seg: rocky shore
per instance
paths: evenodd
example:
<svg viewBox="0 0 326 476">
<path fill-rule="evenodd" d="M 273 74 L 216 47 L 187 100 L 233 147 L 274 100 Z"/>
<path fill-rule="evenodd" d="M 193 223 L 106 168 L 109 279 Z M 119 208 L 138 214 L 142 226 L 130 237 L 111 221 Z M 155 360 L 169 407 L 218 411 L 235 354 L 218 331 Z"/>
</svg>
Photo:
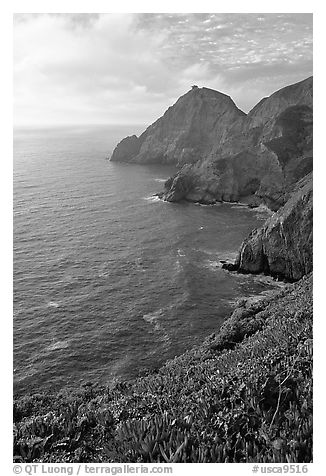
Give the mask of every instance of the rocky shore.
<svg viewBox="0 0 326 476">
<path fill-rule="evenodd" d="M 313 263 L 313 203 L 312 174 L 308 175 L 298 182 L 285 205 L 270 217 L 261 228 L 253 230 L 249 236 L 244 240 L 234 264 L 226 263 L 224 269 L 246 273 L 263 273 L 291 281 L 295 281 L 312 271 Z"/>
</svg>

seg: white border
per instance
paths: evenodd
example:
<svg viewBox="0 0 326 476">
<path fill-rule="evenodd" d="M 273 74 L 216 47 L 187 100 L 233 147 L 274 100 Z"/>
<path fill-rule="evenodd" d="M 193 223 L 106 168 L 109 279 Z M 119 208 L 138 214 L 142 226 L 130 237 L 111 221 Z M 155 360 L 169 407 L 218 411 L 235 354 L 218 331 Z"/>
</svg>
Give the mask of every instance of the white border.
<svg viewBox="0 0 326 476">
<path fill-rule="evenodd" d="M 276 0 L 272 2 L 244 1 L 229 1 L 222 4 L 215 1 L 188 2 L 172 1 L 157 2 L 143 1 L 134 2 L 128 1 L 112 2 L 100 0 L 86 1 L 57 0 L 56 2 L 45 0 L 32 1 L 14 1 L 7 5 L 2 5 L 0 19 L 1 77 L 1 175 L 1 251 L 1 303 L 3 330 L 1 334 L 1 379 L 4 388 L 1 393 L 2 425 L 1 438 L 1 447 L 6 469 L 2 469 L 2 474 L 12 474 L 12 441 L 11 437 L 12 421 L 11 405 L 12 401 L 12 259 L 12 72 L 12 13 L 36 13 L 40 12 L 55 13 L 71 13 L 148 12 L 172 12 L 263 13 L 314 13 L 314 89 L 315 101 L 314 117 L 315 161 L 314 186 L 315 204 L 314 208 L 315 234 L 314 246 L 315 264 L 315 277 L 314 294 L 315 298 L 314 331 L 315 342 L 314 389 L 314 463 L 309 468 L 309 474 L 325 474 L 321 467 L 324 459 L 325 397 L 324 388 L 325 374 L 324 369 L 325 313 L 323 313 L 324 275 L 324 226 L 325 220 L 324 203 L 325 197 L 323 193 L 324 188 L 326 155 L 324 142 L 325 128 L 325 78 L 323 69 L 326 43 L 324 33 L 326 23 L 325 12 L 321 1 L 283 1 Z M 216 474 L 251 474 L 251 465 L 207 465 L 203 468 L 196 465 L 178 465 L 173 474 L 197 474 L 198 470 Z"/>
</svg>

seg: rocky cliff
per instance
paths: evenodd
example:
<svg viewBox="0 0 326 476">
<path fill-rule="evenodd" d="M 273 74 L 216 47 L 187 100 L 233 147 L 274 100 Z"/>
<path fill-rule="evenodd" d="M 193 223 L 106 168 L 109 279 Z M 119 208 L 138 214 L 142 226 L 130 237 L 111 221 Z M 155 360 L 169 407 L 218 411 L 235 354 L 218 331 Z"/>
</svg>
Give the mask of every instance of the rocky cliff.
<svg viewBox="0 0 326 476">
<path fill-rule="evenodd" d="M 164 192 L 160 196 L 169 201 L 177 201 L 181 199 L 205 203 L 213 203 L 217 201 L 234 201 L 245 199 L 254 206 L 263 203 L 275 211 L 285 203 L 294 184 L 301 178 L 312 170 L 312 77 L 307 80 L 280 90 L 260 102 L 247 116 L 243 116 L 233 123 L 221 140 L 215 142 L 210 154 L 189 167 L 183 167 L 174 178 L 166 183 Z M 182 183 L 182 190 L 178 187 Z"/>
<path fill-rule="evenodd" d="M 253 207 L 263 202 L 274 211 L 285 203 L 295 183 L 312 170 L 312 77 L 298 83 L 288 86 L 261 100 L 247 115 L 238 109 L 230 97 L 211 89 L 195 87 L 183 96 L 138 138 L 134 136 L 129 137 L 120 142 L 114 151 L 110 160 L 143 163 L 177 164 L 180 168 L 178 174 L 167 181 L 164 190 L 160 195 L 164 200 L 173 201 L 185 200 L 204 203 L 214 203 L 218 201 L 235 201 L 245 198 Z"/>
<path fill-rule="evenodd" d="M 225 265 L 226 269 L 231 269 L 246 273 L 265 273 L 295 281 L 312 271 L 313 263 L 313 205 L 312 174 L 309 174 L 298 182 L 285 205 L 272 215 L 261 228 L 253 230 L 249 236 L 244 240 L 234 265 Z"/>
<path fill-rule="evenodd" d="M 133 136 L 125 138 L 118 144 L 113 153 L 111 159 L 113 161 L 140 163 L 146 164 L 150 163 L 173 164 L 180 166 L 184 164 L 194 163 L 210 154 L 216 142 L 225 140 L 228 129 L 240 118 L 246 115 L 238 109 L 230 97 L 211 89 L 194 87 L 188 92 L 179 98 L 177 102 L 166 111 L 164 115 L 155 122 L 139 137 Z"/>
</svg>

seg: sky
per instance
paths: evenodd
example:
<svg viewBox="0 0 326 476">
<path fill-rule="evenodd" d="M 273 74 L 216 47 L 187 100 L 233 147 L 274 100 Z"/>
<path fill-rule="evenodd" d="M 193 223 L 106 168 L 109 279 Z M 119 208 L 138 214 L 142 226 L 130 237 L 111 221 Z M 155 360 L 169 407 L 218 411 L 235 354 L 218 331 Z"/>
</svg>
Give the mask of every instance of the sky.
<svg viewBox="0 0 326 476">
<path fill-rule="evenodd" d="M 138 13 L 124 14 L 15 14 L 14 19 L 14 125 L 19 126 L 38 126 L 89 124 L 105 124 L 112 125 L 143 124 L 147 125 L 155 121 L 171 105 L 194 84 L 215 89 L 231 96 L 239 108 L 247 112 L 262 98 L 283 87 L 312 75 L 312 14 L 294 13 L 238 13 L 227 14 L 215 13 Z"/>
</svg>

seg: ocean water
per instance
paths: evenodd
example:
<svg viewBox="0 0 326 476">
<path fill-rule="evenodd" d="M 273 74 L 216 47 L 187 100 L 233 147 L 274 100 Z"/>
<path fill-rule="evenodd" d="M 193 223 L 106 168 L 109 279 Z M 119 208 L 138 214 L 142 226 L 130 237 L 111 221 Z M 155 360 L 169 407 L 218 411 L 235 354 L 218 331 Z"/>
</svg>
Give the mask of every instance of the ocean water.
<svg viewBox="0 0 326 476">
<path fill-rule="evenodd" d="M 14 137 L 14 389 L 17 393 L 59 389 L 65 386 L 76 387 L 88 380 L 107 384 L 115 379 L 133 378 L 143 370 L 157 368 L 165 361 L 200 343 L 207 335 L 218 329 L 230 312 L 235 301 L 242 297 L 269 292 L 277 283 L 258 276 L 244 276 L 233 274 L 221 269 L 220 260 L 234 257 L 243 238 L 266 219 L 266 212 L 256 212 L 237 204 L 221 204 L 214 206 L 201 206 L 187 203 L 168 204 L 152 196 L 162 189 L 164 180 L 176 170 L 170 167 L 112 164 L 105 158 L 124 135 L 142 131 L 144 127 L 91 127 L 35 130 L 15 130 Z"/>
</svg>

